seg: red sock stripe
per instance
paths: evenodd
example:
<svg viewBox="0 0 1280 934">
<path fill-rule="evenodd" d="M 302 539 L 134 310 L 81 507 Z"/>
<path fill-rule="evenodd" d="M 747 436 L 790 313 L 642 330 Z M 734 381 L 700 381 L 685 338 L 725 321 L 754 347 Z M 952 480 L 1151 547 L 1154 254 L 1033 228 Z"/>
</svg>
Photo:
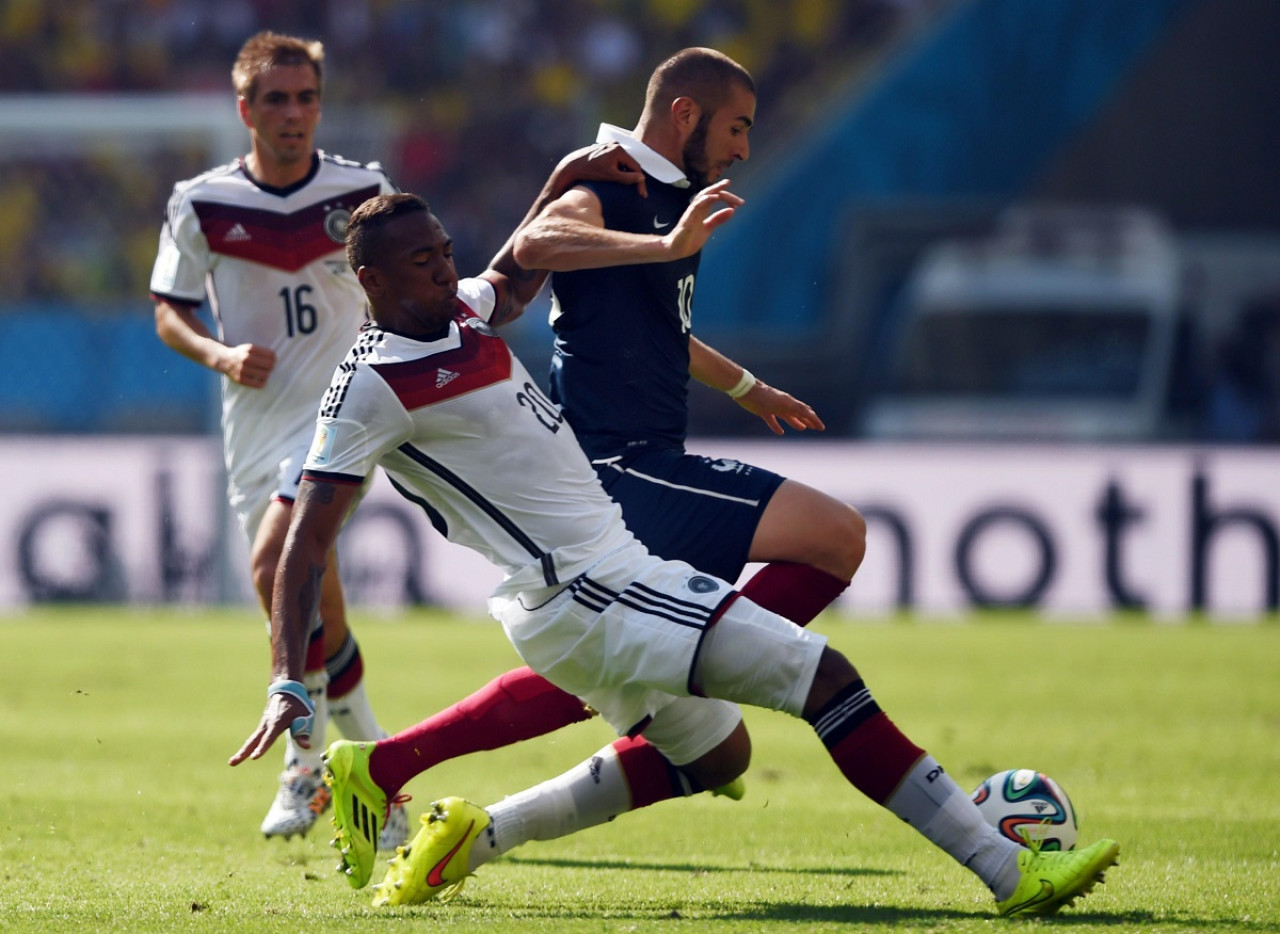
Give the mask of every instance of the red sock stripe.
<svg viewBox="0 0 1280 934">
<path fill-rule="evenodd" d="M 371 777 L 389 794 L 399 790 L 408 780 L 442 762 L 478 751 L 494 749 L 542 735 L 573 723 L 588 719 L 592 714 L 579 699 L 561 690 L 528 668 L 520 668 L 500 676 L 467 698 L 387 740 L 380 741 L 370 760 Z"/>
<path fill-rule="evenodd" d="M 883 712 L 878 712 L 829 749 L 830 755 L 850 783 L 878 804 L 884 804 L 915 764 L 926 753 L 907 738 Z"/>
<path fill-rule="evenodd" d="M 304 660 L 304 672 L 308 673 L 320 671 L 325 668 L 323 634 L 323 627 L 317 626 L 310 633 Z"/>
<path fill-rule="evenodd" d="M 330 699 L 342 698 L 358 686 L 363 676 L 363 660 L 358 644 L 349 632 L 347 638 L 337 652 L 325 662 L 329 675 L 327 694 Z"/>
<path fill-rule="evenodd" d="M 767 564 L 751 577 L 741 589 L 741 594 L 758 605 L 790 620 L 801 626 L 806 626 L 849 587 L 849 582 L 805 564 L 778 561 Z"/>
<path fill-rule="evenodd" d="M 632 810 L 648 806 L 661 801 L 685 795 L 679 771 L 651 745 L 642 738 L 620 738 L 612 744 L 630 789 Z"/>
</svg>

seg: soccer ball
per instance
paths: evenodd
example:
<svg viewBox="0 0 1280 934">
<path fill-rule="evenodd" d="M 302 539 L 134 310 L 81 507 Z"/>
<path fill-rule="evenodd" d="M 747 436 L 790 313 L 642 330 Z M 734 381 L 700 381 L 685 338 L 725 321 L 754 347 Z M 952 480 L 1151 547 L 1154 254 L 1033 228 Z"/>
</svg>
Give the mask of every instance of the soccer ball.
<svg viewBox="0 0 1280 934">
<path fill-rule="evenodd" d="M 1072 803 L 1063 789 L 1049 775 L 1028 769 L 1016 769 L 999 772 L 986 779 L 972 794 L 972 799 L 986 820 L 995 827 L 1007 838 L 1025 846 L 1031 841 L 1039 841 L 1040 848 L 1047 851 L 1068 850 L 1075 848 L 1078 834 L 1077 818 Z"/>
</svg>

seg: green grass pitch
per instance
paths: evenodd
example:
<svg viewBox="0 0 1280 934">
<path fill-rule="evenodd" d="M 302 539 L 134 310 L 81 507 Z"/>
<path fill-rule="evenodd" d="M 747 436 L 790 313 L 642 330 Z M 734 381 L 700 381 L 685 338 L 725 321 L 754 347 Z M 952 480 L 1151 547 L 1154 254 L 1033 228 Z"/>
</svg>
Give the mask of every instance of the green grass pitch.
<svg viewBox="0 0 1280 934">
<path fill-rule="evenodd" d="M 567 839 L 530 845 L 482 869 L 453 904 L 376 911 L 336 873 L 325 820 L 305 840 L 263 841 L 256 829 L 273 793 L 280 757 L 231 769 L 224 763 L 258 721 L 269 670 L 263 625 L 253 612 L 66 608 L 0 618 L 0 932 L 337 932 L 429 931 L 542 932 L 990 932 L 1010 923 L 993 918 L 991 897 L 976 879 L 846 785 L 806 725 L 776 712 L 747 711 L 756 750 L 743 802 L 702 797 L 665 803 Z M 1052 623 L 1008 616 L 951 623 L 916 621 L 861 623 L 828 614 L 815 625 L 857 664 L 884 709 L 967 789 L 1000 768 L 1031 766 L 1061 781 L 1080 811 L 1082 841 L 1109 835 L 1122 841 L 1121 862 L 1091 896 L 1041 925 L 1078 931 L 1243 932 L 1280 930 L 1280 628 L 1274 624 Z M 366 655 L 369 691 L 385 727 L 398 730 L 455 700 L 518 662 L 496 624 L 425 611 L 387 617 L 357 610 L 352 623 Z M 458 793 L 485 804 L 570 767 L 614 738 L 598 720 L 514 747 L 446 764 L 410 784 L 415 816 L 435 797 Z"/>
</svg>

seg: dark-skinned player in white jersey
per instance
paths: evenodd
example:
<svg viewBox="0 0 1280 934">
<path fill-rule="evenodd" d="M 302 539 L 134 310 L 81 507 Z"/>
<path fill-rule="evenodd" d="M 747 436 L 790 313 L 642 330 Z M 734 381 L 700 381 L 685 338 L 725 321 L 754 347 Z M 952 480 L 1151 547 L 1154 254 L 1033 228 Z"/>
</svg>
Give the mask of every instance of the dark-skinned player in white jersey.
<svg viewBox="0 0 1280 934">
<path fill-rule="evenodd" d="M 555 838 L 604 822 L 638 806 L 622 757 L 648 759 L 702 788 L 730 781 L 745 768 L 737 735 L 745 733 L 738 702 L 779 710 L 806 721 L 849 782 L 968 869 L 992 890 L 1001 915 L 1050 914 L 1091 889 L 1118 856 L 1119 844 L 1107 839 L 1077 851 L 1043 852 L 1015 844 L 986 822 L 975 805 L 930 755 L 907 738 L 879 707 L 856 668 L 820 636 L 752 603 L 728 583 L 682 562 L 658 559 L 628 530 L 563 417 L 488 323 L 517 302 L 526 302 L 539 283 L 504 275 L 506 251 L 480 277 L 458 280 L 448 233 L 420 198 L 400 193 L 370 199 L 351 216 L 347 254 L 370 301 L 372 319 L 335 373 L 323 401 L 275 584 L 272 605 L 272 677 L 262 718 L 230 763 L 261 756 L 285 732 L 306 731 L 314 709 L 301 677 L 308 632 L 335 537 L 370 473 L 381 466 L 404 496 L 428 512 L 443 535 L 484 555 L 505 573 L 488 606 L 525 662 L 564 691 L 587 701 L 622 736 L 646 735 L 647 744 L 609 746 L 574 770 L 484 809 L 457 797 L 434 802 L 412 844 L 399 849 L 374 903 L 395 905 L 451 897 L 478 866 L 530 840 Z M 326 754 L 334 782 L 334 814 L 343 864 L 356 889 L 370 882 L 381 821 L 391 801 L 385 791 L 351 766 L 367 758 L 356 744 L 341 741 Z"/>
<path fill-rule="evenodd" d="M 241 119 L 249 131 L 250 150 L 246 156 L 177 184 L 169 203 L 151 283 L 158 334 L 167 346 L 223 375 L 223 436 L 230 502 L 249 541 L 252 580 L 263 609 L 270 613 L 271 591 L 320 397 L 365 317 L 366 300 L 343 253 L 346 217 L 368 197 L 396 190 L 378 163 L 363 165 L 318 150 L 313 142 L 321 117 L 323 46 L 318 42 L 263 31 L 245 42 L 231 70 Z M 315 740 L 321 739 L 330 716 L 346 737 L 371 740 L 383 735 L 363 688 L 363 660 L 348 627 L 336 561 L 323 583 L 304 680 L 318 705 Z M 323 743 L 290 737 L 275 799 L 260 827 L 268 837 L 305 834 L 329 804 L 329 791 L 320 778 Z M 614 145 L 583 148 L 560 162 L 530 210 L 538 210 L 578 180 L 619 177 L 618 167 L 639 168 Z M 403 843 L 409 822 L 398 806 L 384 830 L 384 848 Z M 200 320 L 196 309 L 207 298 L 218 324 L 216 336 Z"/>
<path fill-rule="evenodd" d="M 682 51 L 657 67 L 649 82 L 642 118 L 632 132 L 605 125 L 598 138 L 622 147 L 644 170 L 636 180 L 583 183 L 573 187 L 525 222 L 513 237 L 514 258 L 526 269 L 553 270 L 553 325 L 557 335 L 550 390 L 632 532 L 656 555 L 685 562 L 725 580 L 736 581 L 748 561 L 766 563 L 742 588 L 749 599 L 803 627 L 847 588 L 865 553 L 865 522 L 854 508 L 810 487 L 736 460 L 714 460 L 684 451 L 690 376 L 726 392 L 780 435 L 784 424 L 800 431 L 824 427 L 810 406 L 763 382 L 691 335 L 695 279 L 701 250 L 714 230 L 731 219 L 741 200 L 720 176 L 730 165 L 747 158 L 757 98 L 747 70 L 717 51 L 696 48 Z M 373 748 L 368 768 L 383 787 L 396 791 L 412 777 L 450 758 L 531 738 L 591 716 L 581 701 L 524 667 L 504 674 L 457 704 Z M 663 795 L 666 785 L 636 778 L 637 793 Z M 743 732 L 738 755 L 745 764 L 751 754 Z M 743 793 L 740 781 L 720 790 L 735 798 Z"/>
</svg>

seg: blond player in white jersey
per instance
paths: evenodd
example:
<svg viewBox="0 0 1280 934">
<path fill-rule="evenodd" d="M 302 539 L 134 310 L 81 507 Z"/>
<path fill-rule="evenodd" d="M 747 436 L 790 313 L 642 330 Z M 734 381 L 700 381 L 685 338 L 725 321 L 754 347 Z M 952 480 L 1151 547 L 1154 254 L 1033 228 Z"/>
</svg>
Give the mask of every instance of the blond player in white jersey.
<svg viewBox="0 0 1280 934">
<path fill-rule="evenodd" d="M 737 702 L 782 710 L 808 722 L 848 781 L 987 883 L 1002 915 L 1049 914 L 1091 889 L 1118 855 L 1118 844 L 1107 839 L 1075 852 L 1047 852 L 1019 847 L 986 822 L 966 793 L 883 713 L 854 666 L 820 637 L 750 602 L 725 583 L 682 562 L 658 560 L 625 528 L 619 506 L 606 494 L 568 424 L 492 329 L 543 277 L 516 284 L 506 273 L 509 248 L 480 279 L 458 281 L 448 234 L 420 198 L 401 193 L 372 199 L 352 215 L 347 253 L 369 298 L 373 318 L 335 374 L 322 406 L 276 581 L 272 618 L 273 669 L 262 720 L 230 762 L 260 757 L 284 732 L 306 731 L 313 708 L 300 678 L 308 622 L 336 535 L 370 473 L 379 466 L 450 540 L 478 550 L 505 572 L 489 603 L 526 665 L 599 711 L 619 733 L 649 740 L 640 747 L 609 747 L 577 769 L 483 809 L 456 797 L 434 803 L 412 844 L 400 848 L 373 904 L 403 904 L 452 895 L 479 865 L 529 840 L 560 837 L 661 798 L 639 798 L 620 760 L 627 752 L 662 758 L 687 778 L 690 790 L 727 784 L 747 768 L 750 747 Z M 382 743 L 335 742 L 326 757 L 343 868 L 356 888 L 369 883 L 379 828 L 395 798 L 373 775 L 373 755 Z M 680 225 L 703 223 L 714 190 L 696 195 Z"/>
<path fill-rule="evenodd" d="M 365 317 L 365 298 L 342 252 L 349 214 L 366 198 L 396 190 L 378 164 L 361 165 L 318 151 L 313 143 L 321 108 L 323 50 L 320 43 L 264 32 L 247 40 L 231 70 L 240 116 L 251 136 L 248 155 L 174 186 L 150 283 L 159 337 L 174 350 L 222 374 L 222 427 L 230 504 L 250 542 L 252 580 L 264 611 L 270 614 L 271 588 L 314 423 L 317 403 Z M 348 627 L 337 568 L 326 577 L 304 681 L 319 707 L 316 743 L 290 742 L 275 798 L 260 828 L 267 837 L 305 833 L 329 804 L 329 794 L 319 777 L 326 713 L 348 739 L 375 739 L 384 735 L 371 709 L 363 684 L 363 660 Z M 408 832 L 402 809 L 394 809 L 382 843 L 393 848 Z M 195 310 L 206 298 L 217 325 L 216 337 L 205 327 Z"/>
</svg>

